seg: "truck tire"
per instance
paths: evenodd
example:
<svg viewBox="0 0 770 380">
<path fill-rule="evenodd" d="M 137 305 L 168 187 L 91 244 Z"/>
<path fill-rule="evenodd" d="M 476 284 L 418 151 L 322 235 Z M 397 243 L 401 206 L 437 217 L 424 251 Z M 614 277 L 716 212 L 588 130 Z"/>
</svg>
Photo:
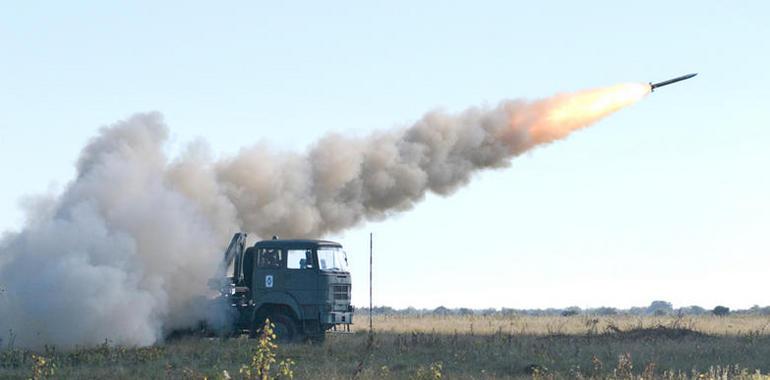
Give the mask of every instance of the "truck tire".
<svg viewBox="0 0 770 380">
<path fill-rule="evenodd" d="M 274 333 L 276 336 L 276 340 L 280 342 L 291 342 L 297 340 L 301 334 L 297 324 L 292 317 L 282 314 L 277 314 L 273 316 L 274 320 Z"/>
<path fill-rule="evenodd" d="M 284 314 L 279 313 L 269 315 L 265 318 L 257 318 L 252 329 L 251 334 L 252 338 L 258 338 L 266 318 L 269 318 L 271 322 L 274 326 L 273 331 L 277 341 L 286 343 L 287 342 L 291 342 L 297 340 L 301 334 L 297 324 L 293 318 Z"/>
</svg>

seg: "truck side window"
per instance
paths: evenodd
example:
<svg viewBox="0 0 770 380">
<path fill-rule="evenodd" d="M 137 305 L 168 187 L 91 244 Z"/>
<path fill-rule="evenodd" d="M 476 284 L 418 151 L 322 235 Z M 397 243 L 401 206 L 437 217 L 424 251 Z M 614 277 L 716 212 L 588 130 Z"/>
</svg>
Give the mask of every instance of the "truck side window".
<svg viewBox="0 0 770 380">
<path fill-rule="evenodd" d="M 287 250 L 287 269 L 313 269 L 312 254 L 312 250 Z"/>
<path fill-rule="evenodd" d="M 262 248 L 258 250 L 257 267 L 260 268 L 280 268 L 282 263 L 282 256 L 283 250 L 276 248 Z"/>
</svg>

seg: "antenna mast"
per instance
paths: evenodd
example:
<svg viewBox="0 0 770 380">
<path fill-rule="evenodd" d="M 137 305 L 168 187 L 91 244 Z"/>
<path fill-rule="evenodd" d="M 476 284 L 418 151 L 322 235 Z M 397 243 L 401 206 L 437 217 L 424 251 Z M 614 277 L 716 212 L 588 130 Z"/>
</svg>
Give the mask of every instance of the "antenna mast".
<svg viewBox="0 0 770 380">
<path fill-rule="evenodd" d="M 371 335 L 373 332 L 372 311 L 373 309 L 372 302 L 372 270 L 373 262 L 372 258 L 373 246 L 373 233 L 370 232 L 370 246 L 369 277 L 369 331 Z"/>
</svg>

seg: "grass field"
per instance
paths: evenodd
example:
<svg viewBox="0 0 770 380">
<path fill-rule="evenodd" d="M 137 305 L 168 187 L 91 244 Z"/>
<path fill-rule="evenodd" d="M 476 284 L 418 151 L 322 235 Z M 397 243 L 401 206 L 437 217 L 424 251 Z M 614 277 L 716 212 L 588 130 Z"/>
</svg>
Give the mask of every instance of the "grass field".
<svg viewBox="0 0 770 380">
<path fill-rule="evenodd" d="M 437 377 L 455 379 L 560 378 L 764 378 L 754 375 L 758 371 L 770 373 L 770 317 L 742 316 L 714 317 L 593 317 L 583 316 L 561 317 L 430 317 L 377 317 L 374 322 L 376 333 L 371 341 L 366 333 L 364 321 L 361 317 L 352 334 L 331 334 L 323 344 L 283 344 L 274 351 L 277 359 L 274 370 L 282 359 L 293 359 L 293 378 L 304 379 L 380 379 L 431 379 Z M 107 344 L 95 347 L 62 351 L 52 347 L 36 352 L 6 348 L 0 352 L 0 378 L 174 378 L 213 379 L 241 377 L 239 368 L 252 362 L 258 341 L 244 338 L 222 339 L 189 337 L 150 347 L 138 348 L 117 347 Z"/>
</svg>

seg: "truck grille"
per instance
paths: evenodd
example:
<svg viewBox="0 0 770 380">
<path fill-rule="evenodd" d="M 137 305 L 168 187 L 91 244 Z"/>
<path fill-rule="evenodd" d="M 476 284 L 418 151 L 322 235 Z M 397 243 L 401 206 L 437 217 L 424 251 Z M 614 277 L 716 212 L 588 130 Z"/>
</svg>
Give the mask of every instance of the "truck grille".
<svg viewBox="0 0 770 380">
<path fill-rule="evenodd" d="M 333 285 L 332 289 L 333 291 L 333 299 L 336 301 L 345 301 L 350 300 L 350 285 Z"/>
</svg>

